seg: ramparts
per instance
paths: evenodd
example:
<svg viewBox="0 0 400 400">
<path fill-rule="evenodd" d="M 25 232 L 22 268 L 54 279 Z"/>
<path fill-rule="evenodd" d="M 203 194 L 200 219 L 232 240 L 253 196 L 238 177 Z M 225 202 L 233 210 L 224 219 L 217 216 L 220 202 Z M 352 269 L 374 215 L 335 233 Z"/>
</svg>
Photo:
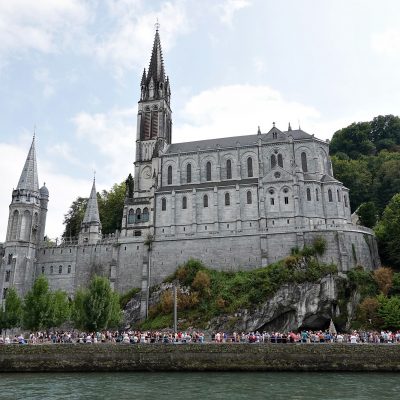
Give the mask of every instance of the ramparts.
<svg viewBox="0 0 400 400">
<path fill-rule="evenodd" d="M 58 344 L 54 345 L 9 345 L 0 347 L 0 372 L 68 372 L 110 371 L 293 371 L 297 372 L 304 371 L 400 371 L 400 346 L 393 344 L 250 344 L 147 344 L 143 345 L 105 344 L 92 345 L 84 344 Z"/>
</svg>

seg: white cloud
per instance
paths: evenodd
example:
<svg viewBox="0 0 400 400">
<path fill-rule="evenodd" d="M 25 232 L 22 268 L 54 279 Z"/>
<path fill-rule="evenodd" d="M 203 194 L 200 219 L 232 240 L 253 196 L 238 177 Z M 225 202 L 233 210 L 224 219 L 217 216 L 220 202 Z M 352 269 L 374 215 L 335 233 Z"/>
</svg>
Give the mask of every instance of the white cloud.
<svg viewBox="0 0 400 400">
<path fill-rule="evenodd" d="M 400 54 L 400 29 L 396 28 L 391 28 L 382 32 L 373 34 L 371 38 L 371 46 L 374 51 L 382 55 L 398 57 Z"/>
<path fill-rule="evenodd" d="M 34 73 L 34 79 L 38 82 L 42 84 L 43 84 L 43 95 L 45 99 L 52 97 L 55 92 L 55 80 L 51 78 L 48 69 L 44 68 L 43 68 L 35 70 Z"/>
<path fill-rule="evenodd" d="M 54 52 L 58 50 L 60 44 L 83 24 L 88 20 L 88 11 L 84 2 L 77 0 L 42 0 L 38 1 L 26 0 L 0 1 L 0 54 L 17 53 L 27 50 L 34 50 L 46 53 Z"/>
<path fill-rule="evenodd" d="M 144 65 L 144 60 L 148 60 L 154 34 L 154 28 L 157 18 L 160 22 L 160 31 L 162 38 L 163 51 L 168 51 L 174 44 L 177 36 L 189 31 L 188 15 L 184 1 L 179 0 L 163 3 L 158 10 L 146 12 L 142 10 L 142 1 L 108 1 L 110 11 L 117 22 L 116 27 L 102 39 L 98 40 L 95 44 L 94 53 L 102 63 L 114 66 L 117 77 L 120 77 L 125 71 L 135 67 L 142 68 Z"/>
<path fill-rule="evenodd" d="M 137 107 L 126 109 L 115 109 L 105 113 L 90 114 L 84 112 L 80 113 L 73 118 L 73 122 L 76 127 L 76 134 L 81 141 L 93 146 L 95 151 L 91 154 L 86 155 L 86 160 L 92 168 L 96 169 L 97 175 L 100 179 L 108 180 L 109 184 L 121 181 L 122 178 L 130 172 L 131 166 L 134 159 L 134 155 L 136 132 L 136 121 Z M 91 159 L 90 156 L 96 157 L 96 152 L 99 152 L 107 161 L 99 163 L 95 158 Z"/>
<path fill-rule="evenodd" d="M 251 2 L 248 0 L 225 0 L 222 4 L 218 6 L 218 8 L 220 16 L 220 21 L 224 24 L 229 25 L 227 26 L 232 26 L 233 20 L 233 18 L 236 12 L 251 5 Z"/>
</svg>

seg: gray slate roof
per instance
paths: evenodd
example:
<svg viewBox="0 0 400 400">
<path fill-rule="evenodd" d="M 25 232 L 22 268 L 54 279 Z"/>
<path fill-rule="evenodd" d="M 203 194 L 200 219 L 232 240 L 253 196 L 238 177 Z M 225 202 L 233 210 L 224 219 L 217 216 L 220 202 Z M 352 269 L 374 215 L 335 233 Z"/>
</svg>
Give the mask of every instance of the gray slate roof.
<svg viewBox="0 0 400 400">
<path fill-rule="evenodd" d="M 95 180 L 93 180 L 93 183 L 90 196 L 88 200 L 88 202 L 83 221 L 83 224 L 89 223 L 100 223 L 99 213 L 98 209 L 97 194 L 95 183 Z"/>
<path fill-rule="evenodd" d="M 27 157 L 16 189 L 20 189 L 28 190 L 32 192 L 39 192 L 39 188 L 37 168 L 36 154 L 35 145 L 35 137 L 34 137 Z"/>
<path fill-rule="evenodd" d="M 272 132 L 274 128 L 271 131 L 265 134 L 257 135 L 258 134 L 250 135 L 229 137 L 196 141 L 170 144 L 164 154 L 169 154 L 191 152 L 195 152 L 198 150 L 206 150 L 208 149 L 213 150 L 218 148 L 218 146 L 222 149 L 236 147 L 237 145 L 242 146 L 248 146 L 257 145 L 260 135 L 262 142 L 267 143 L 276 141 L 289 140 L 289 136 L 292 136 L 294 140 L 309 139 L 313 138 L 313 136 L 301 130 L 294 130 L 282 132 L 277 129 L 275 130 L 279 133 L 277 139 L 273 139 Z"/>
</svg>

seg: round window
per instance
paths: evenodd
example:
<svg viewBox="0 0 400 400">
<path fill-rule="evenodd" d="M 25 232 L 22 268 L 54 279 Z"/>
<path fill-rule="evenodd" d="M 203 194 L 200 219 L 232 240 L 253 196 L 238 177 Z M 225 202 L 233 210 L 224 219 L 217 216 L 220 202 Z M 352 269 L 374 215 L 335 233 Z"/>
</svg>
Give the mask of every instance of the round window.
<svg viewBox="0 0 400 400">
<path fill-rule="evenodd" d="M 279 172 L 275 172 L 274 175 L 275 178 L 278 179 L 281 177 L 281 173 Z"/>
</svg>

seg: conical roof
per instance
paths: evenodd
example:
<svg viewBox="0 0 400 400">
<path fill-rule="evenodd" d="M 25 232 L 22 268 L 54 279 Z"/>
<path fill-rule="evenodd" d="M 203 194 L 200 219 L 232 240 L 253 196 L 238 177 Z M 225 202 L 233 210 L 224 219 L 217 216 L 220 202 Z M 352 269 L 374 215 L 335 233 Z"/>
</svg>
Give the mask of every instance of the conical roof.
<svg viewBox="0 0 400 400">
<path fill-rule="evenodd" d="M 22 190 L 27 190 L 33 192 L 39 192 L 39 188 L 37 168 L 36 154 L 35 145 L 35 137 L 33 137 L 32 143 L 21 174 L 17 187 L 17 189 Z"/>
<path fill-rule="evenodd" d="M 89 223 L 100 223 L 99 210 L 98 211 L 97 193 L 95 183 L 95 179 L 94 179 L 90 195 L 86 209 L 83 221 L 84 224 Z"/>
<path fill-rule="evenodd" d="M 155 35 L 154 41 L 151 58 L 148 72 L 147 77 L 148 84 L 152 77 L 154 82 L 165 82 L 165 74 L 162 53 L 160 37 L 158 29 L 157 28 Z"/>
</svg>

